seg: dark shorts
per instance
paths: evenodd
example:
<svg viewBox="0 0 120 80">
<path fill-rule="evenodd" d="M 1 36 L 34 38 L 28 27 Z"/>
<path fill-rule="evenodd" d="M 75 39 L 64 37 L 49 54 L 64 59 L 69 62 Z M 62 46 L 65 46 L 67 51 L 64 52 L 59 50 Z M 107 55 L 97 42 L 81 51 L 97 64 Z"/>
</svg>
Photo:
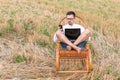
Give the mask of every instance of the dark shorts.
<svg viewBox="0 0 120 80">
<path fill-rule="evenodd" d="M 85 46 L 87 42 L 88 41 L 84 41 L 79 44 L 77 46 L 83 50 L 84 50 Z M 63 50 L 66 50 L 67 44 L 66 44 L 62 42 L 60 42 L 61 46 Z M 70 41 L 73 43 L 74 43 L 74 41 Z"/>
</svg>

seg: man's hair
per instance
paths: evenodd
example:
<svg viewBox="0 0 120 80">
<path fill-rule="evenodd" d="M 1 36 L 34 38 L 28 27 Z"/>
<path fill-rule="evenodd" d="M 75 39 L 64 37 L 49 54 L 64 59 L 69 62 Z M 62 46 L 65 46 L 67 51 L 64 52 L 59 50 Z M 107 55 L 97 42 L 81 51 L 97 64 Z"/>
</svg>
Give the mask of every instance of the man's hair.
<svg viewBox="0 0 120 80">
<path fill-rule="evenodd" d="M 74 11 L 69 11 L 66 13 L 66 17 L 68 15 L 73 15 L 75 18 L 76 15 Z"/>
</svg>

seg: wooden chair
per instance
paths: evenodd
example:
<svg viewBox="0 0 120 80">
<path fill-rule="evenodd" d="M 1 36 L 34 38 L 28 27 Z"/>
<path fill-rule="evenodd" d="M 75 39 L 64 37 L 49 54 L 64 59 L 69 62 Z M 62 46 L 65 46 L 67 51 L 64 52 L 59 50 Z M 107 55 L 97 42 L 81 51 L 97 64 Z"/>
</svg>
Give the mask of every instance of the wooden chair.
<svg viewBox="0 0 120 80">
<path fill-rule="evenodd" d="M 69 73 L 74 72 L 83 72 L 81 73 L 86 72 L 90 72 L 92 68 L 92 58 L 90 49 L 90 45 L 89 47 L 90 43 L 88 41 L 85 48 L 81 53 L 77 53 L 77 51 L 73 50 L 63 50 L 62 51 L 61 46 L 59 42 L 56 43 L 56 49 L 57 47 L 56 52 L 56 72 L 59 73 L 64 73 L 69 72 L 67 73 L 71 72 Z M 60 67 L 62 63 L 59 61 L 64 58 L 65 59 L 84 59 L 84 61 L 82 61 L 85 65 L 85 70 L 60 70 Z M 86 26 L 86 25 L 84 21 L 83 21 L 81 17 L 76 16 L 76 18 L 78 18 L 82 26 L 83 25 L 85 28 Z M 61 24 L 63 20 L 65 20 L 66 17 L 64 17 L 60 22 L 59 26 L 62 27 Z"/>
</svg>

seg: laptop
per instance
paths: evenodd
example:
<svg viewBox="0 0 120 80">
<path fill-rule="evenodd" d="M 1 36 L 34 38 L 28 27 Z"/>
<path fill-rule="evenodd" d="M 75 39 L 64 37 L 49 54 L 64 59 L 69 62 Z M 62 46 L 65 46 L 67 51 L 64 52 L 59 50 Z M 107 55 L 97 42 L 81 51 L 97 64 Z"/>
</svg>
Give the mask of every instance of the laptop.
<svg viewBox="0 0 120 80">
<path fill-rule="evenodd" d="M 81 35 L 81 29 L 79 28 L 66 28 L 65 31 L 65 36 L 71 41 L 75 41 L 78 37 L 79 36 Z"/>
</svg>

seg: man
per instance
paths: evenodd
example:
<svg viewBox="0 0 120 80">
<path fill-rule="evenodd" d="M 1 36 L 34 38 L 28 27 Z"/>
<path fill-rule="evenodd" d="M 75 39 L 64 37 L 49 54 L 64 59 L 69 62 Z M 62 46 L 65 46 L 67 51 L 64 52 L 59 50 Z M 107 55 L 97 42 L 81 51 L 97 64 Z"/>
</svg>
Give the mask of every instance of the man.
<svg viewBox="0 0 120 80">
<path fill-rule="evenodd" d="M 91 34 L 91 32 L 87 29 L 86 29 L 82 26 L 78 24 L 75 24 L 75 16 L 76 16 L 74 12 L 73 11 L 69 11 L 69 13 L 68 11 L 66 15 L 67 23 L 69 24 L 64 25 L 62 30 L 60 29 L 57 30 L 54 36 L 54 41 L 57 42 L 57 41 L 61 42 L 61 46 L 66 48 L 67 50 L 71 50 L 72 48 L 75 49 L 79 54 L 83 48 L 84 50 L 85 45 L 87 41 L 87 40 Z M 70 41 L 65 35 L 65 28 L 76 28 L 76 27 L 81 29 L 81 35 L 77 36 L 79 37 L 74 41 Z"/>
</svg>

